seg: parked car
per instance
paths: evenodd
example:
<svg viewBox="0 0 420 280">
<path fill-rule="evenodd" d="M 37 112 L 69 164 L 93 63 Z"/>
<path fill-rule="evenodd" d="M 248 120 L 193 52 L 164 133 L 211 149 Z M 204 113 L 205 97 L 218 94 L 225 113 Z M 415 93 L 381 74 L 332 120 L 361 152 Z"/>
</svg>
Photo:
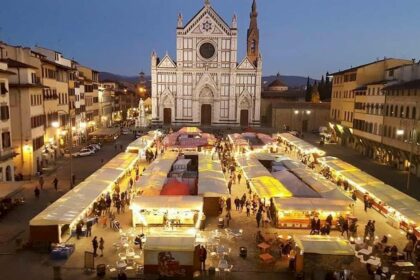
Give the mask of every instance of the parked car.
<svg viewBox="0 0 420 280">
<path fill-rule="evenodd" d="M 127 128 L 123 128 L 121 132 L 124 136 L 125 135 L 132 133 L 129 131 L 131 130 Z"/>
<path fill-rule="evenodd" d="M 90 149 L 93 148 L 94 150 L 94 152 L 98 151 L 102 148 L 98 145 L 96 144 L 90 144 L 86 147 Z"/>
<path fill-rule="evenodd" d="M 87 146 L 82 149 L 87 149 L 93 151 L 91 152 L 96 153 L 96 149 L 92 146 Z"/>
<path fill-rule="evenodd" d="M 73 153 L 74 158 L 75 157 L 81 157 L 88 156 L 94 154 L 94 151 L 90 149 L 86 148 L 81 149 L 79 152 Z"/>
</svg>

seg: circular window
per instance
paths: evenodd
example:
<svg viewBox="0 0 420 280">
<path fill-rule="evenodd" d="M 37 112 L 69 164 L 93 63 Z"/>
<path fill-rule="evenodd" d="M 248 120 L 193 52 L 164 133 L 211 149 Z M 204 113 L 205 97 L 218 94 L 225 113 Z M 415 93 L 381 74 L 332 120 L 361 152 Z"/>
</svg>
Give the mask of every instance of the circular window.
<svg viewBox="0 0 420 280">
<path fill-rule="evenodd" d="M 209 43 L 205 43 L 201 45 L 199 51 L 201 56 L 206 59 L 209 59 L 214 56 L 215 52 L 215 48 L 213 44 Z"/>
</svg>

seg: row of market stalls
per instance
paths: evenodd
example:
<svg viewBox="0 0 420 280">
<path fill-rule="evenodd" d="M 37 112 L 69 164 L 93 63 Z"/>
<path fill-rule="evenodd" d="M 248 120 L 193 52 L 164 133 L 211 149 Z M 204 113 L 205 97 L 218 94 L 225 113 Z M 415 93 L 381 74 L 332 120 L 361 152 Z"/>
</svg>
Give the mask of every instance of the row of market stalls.
<svg viewBox="0 0 420 280">
<path fill-rule="evenodd" d="M 124 191 L 129 178 L 134 178 L 139 158 L 136 154 L 130 153 L 120 153 L 74 188 L 65 194 L 36 216 L 30 222 L 30 238 L 31 242 L 36 242 L 59 243 L 69 237 L 78 222 L 86 218 L 91 214 L 94 204 L 104 195 L 118 189 Z"/>
<path fill-rule="evenodd" d="M 305 141 L 300 138 L 293 135 L 289 133 L 280 133 L 273 135 L 273 139 L 274 138 L 300 153 L 300 154 L 308 156 L 311 155 L 315 157 L 325 156 L 325 151 L 322 150 Z"/>
<path fill-rule="evenodd" d="M 145 153 L 153 144 L 156 139 L 161 136 L 160 132 L 156 130 L 148 132 L 146 135 L 144 135 L 138 138 L 134 141 L 129 144 L 126 149 L 126 152 L 139 154 L 140 157 L 143 158 L 145 157 Z"/>
<path fill-rule="evenodd" d="M 320 158 L 319 162 L 328 172 L 334 181 L 339 184 L 343 184 L 348 191 L 354 190 L 357 196 L 361 199 L 367 194 L 371 198 L 372 207 L 387 217 L 390 224 L 406 230 L 414 230 L 419 237 L 420 235 L 420 202 L 390 186 L 354 166 L 334 157 L 329 156 Z"/>
<path fill-rule="evenodd" d="M 310 218 L 315 215 L 324 220 L 330 214 L 334 217 L 350 214 L 351 199 L 340 192 L 334 184 L 315 173 L 300 162 L 292 160 L 285 156 L 261 152 L 257 153 L 237 154 L 235 158 L 243 173 L 251 190 L 260 198 L 266 201 L 271 200 L 275 208 L 276 220 L 277 226 L 283 228 L 307 228 Z"/>
<path fill-rule="evenodd" d="M 273 138 L 267 134 L 250 132 L 229 134 L 228 138 L 235 148 L 235 151 L 240 152 L 244 152 L 252 150 L 259 150 L 267 148 L 271 146 L 274 142 Z"/>
<path fill-rule="evenodd" d="M 214 135 L 207 133 L 202 132 L 199 128 L 195 127 L 182 127 L 179 131 L 168 134 L 163 140 L 163 146 L 173 149 L 195 149 L 208 147 L 212 147 L 216 143 L 216 139 Z"/>
</svg>

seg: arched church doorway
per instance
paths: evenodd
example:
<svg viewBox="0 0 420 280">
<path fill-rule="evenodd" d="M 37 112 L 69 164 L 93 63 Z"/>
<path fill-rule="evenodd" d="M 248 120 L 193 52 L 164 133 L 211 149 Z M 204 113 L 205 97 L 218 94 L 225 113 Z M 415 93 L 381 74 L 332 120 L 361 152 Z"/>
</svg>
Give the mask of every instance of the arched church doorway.
<svg viewBox="0 0 420 280">
<path fill-rule="evenodd" d="M 163 111 L 163 124 L 166 125 L 171 125 L 171 119 L 172 115 L 171 108 L 164 108 Z"/>
<path fill-rule="evenodd" d="M 209 104 L 202 104 L 201 109 L 201 125 L 211 125 L 212 113 L 212 106 Z"/>
<path fill-rule="evenodd" d="M 249 110 L 247 109 L 242 109 L 240 112 L 240 125 L 243 127 L 248 127 L 249 125 Z"/>
</svg>

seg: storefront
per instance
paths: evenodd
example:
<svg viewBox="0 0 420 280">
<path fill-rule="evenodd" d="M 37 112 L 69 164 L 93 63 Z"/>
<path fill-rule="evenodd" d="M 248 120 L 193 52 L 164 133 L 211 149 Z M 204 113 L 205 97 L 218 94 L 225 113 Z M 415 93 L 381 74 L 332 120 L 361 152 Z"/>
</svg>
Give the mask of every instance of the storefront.
<svg viewBox="0 0 420 280">
<path fill-rule="evenodd" d="M 197 225 L 201 218 L 203 207 L 203 198 L 199 196 L 168 196 L 140 196 L 136 197 L 132 200 L 130 208 L 132 211 L 132 224 L 134 227 L 138 225 L 146 226 L 151 225 L 156 225 L 168 227 L 170 228 L 174 226 L 190 226 L 194 227 Z"/>
</svg>

